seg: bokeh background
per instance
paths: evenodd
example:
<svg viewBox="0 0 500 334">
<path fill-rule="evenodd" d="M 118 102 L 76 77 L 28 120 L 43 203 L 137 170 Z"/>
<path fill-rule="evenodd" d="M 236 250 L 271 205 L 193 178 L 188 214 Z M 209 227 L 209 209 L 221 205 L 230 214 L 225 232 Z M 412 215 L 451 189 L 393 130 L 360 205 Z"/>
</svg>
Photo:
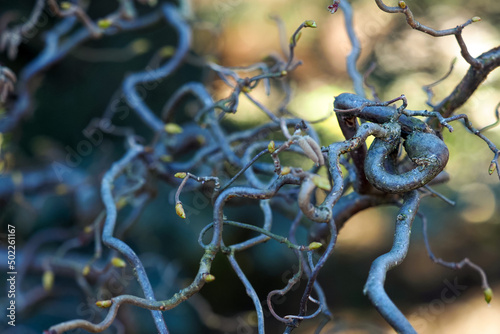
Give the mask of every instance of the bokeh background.
<svg viewBox="0 0 500 334">
<path fill-rule="evenodd" d="M 331 115 L 333 97 L 343 92 L 352 92 L 352 85 L 345 68 L 345 58 L 351 48 L 344 27 L 342 12 L 331 15 L 326 8 L 330 2 L 267 0 L 192 0 L 190 4 L 194 39 L 190 58 L 182 68 L 146 94 L 146 102 L 158 113 L 170 94 L 184 82 L 202 79 L 216 98 L 226 97 L 229 92 L 217 79 L 193 60 L 200 56 L 226 66 L 247 65 L 260 61 L 271 53 L 280 53 L 278 28 L 270 15 L 279 15 L 286 27 L 288 37 L 306 18 L 315 20 L 319 28 L 304 30 L 295 53 L 304 63 L 292 73 L 293 98 L 288 109 L 295 115 L 311 121 Z M 46 168 L 56 161 L 60 161 L 85 138 L 83 132 L 91 120 L 103 114 L 126 74 L 143 69 L 158 49 L 175 43 L 175 36 L 169 27 L 160 27 L 85 43 L 40 77 L 31 115 L 15 131 L 1 136 L 2 183 L 14 172 Z M 436 198 L 425 198 L 420 209 L 428 216 L 430 240 L 436 255 L 452 262 L 466 257 L 485 268 L 494 292 L 500 295 L 500 180 L 487 172 L 492 155 L 486 144 L 456 123 L 454 133 L 444 133 L 451 154 L 447 170 L 452 180 L 436 189 L 457 203 L 454 208 Z M 446 73 L 452 60 L 457 57 L 455 69 L 447 79 L 435 88 L 435 102 L 449 94 L 468 68 L 453 37 L 433 38 L 408 27 L 403 16 L 384 13 L 370 0 L 352 1 L 355 29 L 362 46 L 359 68 L 363 73 L 374 61 L 377 65 L 369 80 L 383 101 L 405 93 L 411 109 L 425 109 L 426 94 L 420 87 L 436 80 Z M 409 253 L 405 262 L 388 274 L 386 289 L 395 302 L 410 319 L 419 333 L 500 333 L 500 302 L 495 296 L 489 307 L 484 301 L 477 273 L 469 269 L 452 271 L 433 264 L 428 258 L 422 238 L 421 221 L 416 219 Z M 361 292 L 371 261 L 391 247 L 396 208 L 369 209 L 353 217 L 341 231 L 335 253 L 319 277 L 335 318 L 323 332 L 336 333 L 393 333 Z M 187 222 L 175 216 L 172 188 L 159 183 L 157 196 L 125 239 L 137 252 L 149 270 L 158 298 L 167 298 L 195 274 L 201 253 L 196 241 L 199 232 L 211 215 L 211 208 L 199 193 L 184 195 L 183 202 L 193 205 Z M 105 136 L 104 141 L 82 160 L 78 167 L 87 177 L 88 192 L 78 197 L 53 188 L 39 193 L 0 198 L 0 223 L 4 234 L 8 223 L 17 226 L 17 246 L 22 249 L 37 232 L 50 227 L 81 229 L 91 223 L 101 208 L 98 192 L 99 180 L 103 173 L 124 151 L 122 138 Z M 165 314 L 172 333 L 254 333 L 255 318 L 251 302 L 224 258 L 217 258 L 213 272 L 217 280 L 203 289 L 201 296 Z M 463 35 L 471 54 L 476 56 L 500 44 L 500 2 L 492 0 L 409 1 L 408 4 L 419 21 L 437 29 L 453 27 L 479 15 L 483 20 L 466 28 Z M 56 278 L 54 296 L 19 314 L 19 333 L 39 332 L 54 323 L 79 317 L 99 319 L 99 314 L 92 313 L 71 279 Z M 263 300 L 269 291 L 281 287 L 296 268 L 293 254 L 282 245 L 269 242 L 239 256 L 240 263 Z M 478 129 L 495 121 L 494 110 L 500 99 L 500 73 L 499 69 L 491 74 L 476 93 L 458 112 L 467 114 Z M 50 21 L 29 43 L 21 45 L 18 58 L 13 62 L 0 54 L 0 62 L 18 72 L 43 49 L 43 34 L 55 21 Z M 262 113 L 242 99 L 238 113 L 224 119 L 227 129 L 249 128 L 267 120 Z M 128 334 L 153 332 L 149 312 L 127 306 L 119 310 Z M 342 138 L 334 116 L 315 125 L 324 146 Z M 229 208 L 225 214 L 232 219 L 258 224 L 262 217 L 256 206 Z M 294 313 L 306 280 L 302 280 L 299 289 L 291 293 L 276 309 L 282 314 Z M 0 1 L 0 14 L 13 10 L 28 16 L 34 1 L 14 2 Z M 90 17 L 98 18 L 115 9 L 115 1 L 92 1 L 89 8 Z M 131 114 L 123 120 L 115 119 L 116 124 L 134 127 L 136 133 L 148 138 L 147 129 Z M 33 272 L 19 288 L 27 290 L 40 284 L 41 273 Z M 271 108 L 277 105 L 276 95 L 267 96 L 257 88 L 253 95 Z M 290 222 L 276 213 L 275 232 L 286 234 Z M 122 280 L 123 293 L 138 293 L 137 283 L 131 278 Z M 282 332 L 282 327 L 270 316 L 266 316 L 268 333 Z M 302 323 L 296 333 L 314 333 L 315 321 Z M 186 102 L 183 114 L 176 115 L 176 122 L 181 123 L 188 118 L 193 106 Z M 492 141 L 500 144 L 499 126 L 485 133 Z M 235 241 L 249 236 L 241 231 L 227 229 Z M 58 246 L 51 244 L 41 251 L 52 252 Z M 90 247 L 78 254 L 91 257 Z M 305 229 L 300 232 L 303 241 L 307 235 Z M 451 294 L 453 284 L 460 287 Z M 130 277 L 125 270 L 120 277 Z"/>
</svg>

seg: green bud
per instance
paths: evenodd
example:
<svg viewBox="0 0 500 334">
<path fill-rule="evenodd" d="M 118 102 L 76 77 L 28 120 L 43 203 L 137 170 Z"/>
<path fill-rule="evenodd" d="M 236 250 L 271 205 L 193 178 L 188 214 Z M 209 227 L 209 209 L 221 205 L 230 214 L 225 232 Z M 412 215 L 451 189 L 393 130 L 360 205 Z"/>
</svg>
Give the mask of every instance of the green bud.
<svg viewBox="0 0 500 334">
<path fill-rule="evenodd" d="M 215 276 L 211 274 L 207 274 L 205 277 L 205 281 L 209 283 L 214 281 L 215 280 Z"/>
<path fill-rule="evenodd" d="M 313 20 L 307 20 L 304 22 L 304 26 L 307 27 L 313 28 L 317 28 L 316 22 Z"/>
<path fill-rule="evenodd" d="M 268 150 L 271 154 L 275 152 L 276 148 L 275 146 L 275 142 L 272 140 L 271 140 L 268 145 Z"/>
<path fill-rule="evenodd" d="M 111 260 L 111 264 L 115 267 L 119 268 L 123 268 L 126 267 L 126 262 L 122 259 L 118 257 L 113 257 Z"/>
<path fill-rule="evenodd" d="M 172 123 L 167 123 L 164 128 L 167 133 L 172 134 L 178 134 L 183 132 L 182 126 L 181 128 L 178 124 Z"/>
<path fill-rule="evenodd" d="M 112 20 L 108 19 L 102 19 L 97 22 L 98 27 L 102 29 L 106 29 L 110 27 L 112 24 L 113 23 Z"/>
<path fill-rule="evenodd" d="M 98 301 L 94 304 L 97 304 L 95 305 L 101 308 L 108 308 L 112 305 L 112 301 L 110 300 L 106 300 L 102 301 Z"/>
<path fill-rule="evenodd" d="M 311 242 L 308 247 L 311 250 L 315 250 L 321 248 L 323 246 L 322 243 L 316 242 Z"/>
<path fill-rule="evenodd" d="M 484 290 L 485 301 L 489 304 L 491 302 L 493 295 L 492 289 L 490 288 L 488 288 Z"/>
<path fill-rule="evenodd" d="M 185 212 L 183 208 L 182 203 L 178 202 L 175 206 L 176 214 L 180 217 L 184 219 L 186 218 Z"/>
</svg>

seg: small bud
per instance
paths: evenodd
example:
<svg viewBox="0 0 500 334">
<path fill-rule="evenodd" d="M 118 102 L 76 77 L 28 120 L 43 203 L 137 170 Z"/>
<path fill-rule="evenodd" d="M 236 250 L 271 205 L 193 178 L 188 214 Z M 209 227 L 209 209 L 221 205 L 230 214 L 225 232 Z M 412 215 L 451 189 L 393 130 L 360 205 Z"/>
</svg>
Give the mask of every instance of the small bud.
<svg viewBox="0 0 500 334">
<path fill-rule="evenodd" d="M 206 142 L 206 140 L 204 136 L 200 135 L 199 134 L 196 138 L 196 139 L 200 145 L 204 145 Z"/>
<path fill-rule="evenodd" d="M 181 202 L 178 202 L 175 206 L 176 214 L 180 217 L 184 219 L 186 218 L 185 212 L 184 210 Z"/>
<path fill-rule="evenodd" d="M 314 175 L 312 179 L 313 182 L 317 187 L 326 191 L 330 191 L 331 190 L 331 186 L 329 180 L 326 178 L 318 175 Z"/>
<path fill-rule="evenodd" d="M 315 250 L 321 248 L 323 246 L 322 243 L 316 242 L 311 242 L 308 247 L 310 251 L 311 250 Z"/>
<path fill-rule="evenodd" d="M 205 281 L 209 283 L 214 281 L 215 280 L 215 276 L 211 274 L 207 274 L 206 276 L 205 274 Z"/>
<path fill-rule="evenodd" d="M 400 8 L 405 9 L 407 6 L 405 2 L 406 1 L 399 1 L 398 4 Z"/>
<path fill-rule="evenodd" d="M 183 132 L 183 130 L 178 124 L 172 123 L 167 123 L 164 128 L 167 133 L 172 134 L 178 134 Z"/>
<path fill-rule="evenodd" d="M 42 283 L 44 290 L 48 292 L 51 291 L 54 283 L 54 274 L 52 270 L 46 270 L 43 275 L 42 278 Z"/>
<path fill-rule="evenodd" d="M 87 265 L 82 269 L 82 274 L 83 276 L 87 276 L 90 272 L 90 267 L 91 266 Z"/>
<path fill-rule="evenodd" d="M 172 162 L 173 160 L 172 156 L 168 155 L 162 155 L 161 157 L 160 155 L 160 160 L 163 162 L 169 163 L 167 162 Z"/>
<path fill-rule="evenodd" d="M 473 17 L 471 19 L 472 22 L 477 22 L 481 21 L 481 18 L 477 16 Z"/>
<path fill-rule="evenodd" d="M 331 14 L 333 14 L 337 11 L 339 6 L 340 0 L 335 0 L 332 5 L 330 5 L 327 7 Z"/>
<path fill-rule="evenodd" d="M 119 210 L 126 206 L 128 203 L 128 202 L 127 198 L 123 197 L 122 197 L 117 201 L 116 206 L 118 210 Z"/>
<path fill-rule="evenodd" d="M 85 226 L 83 230 L 85 234 L 86 233 L 90 233 L 92 232 L 94 228 L 93 229 L 93 225 L 89 225 Z"/>
<path fill-rule="evenodd" d="M 178 172 L 174 174 L 174 177 L 182 179 L 183 179 L 188 175 L 184 172 Z"/>
<path fill-rule="evenodd" d="M 23 182 L 23 175 L 22 173 L 18 171 L 13 171 L 11 175 L 12 183 L 16 186 L 21 186 Z"/>
<path fill-rule="evenodd" d="M 285 76 L 289 73 L 285 70 L 282 70 L 280 74 L 282 75 L 280 76 Z"/>
<path fill-rule="evenodd" d="M 115 267 L 119 268 L 123 268 L 126 267 L 126 262 L 122 259 L 118 257 L 113 257 L 111 260 L 111 264 Z"/>
<path fill-rule="evenodd" d="M 307 20 L 304 22 L 304 26 L 307 27 L 313 28 L 317 28 L 316 22 L 313 20 Z"/>
<path fill-rule="evenodd" d="M 64 1 L 65 2 L 61 2 L 60 5 L 61 9 L 67 10 L 71 8 L 72 4 L 70 2 Z"/>
<path fill-rule="evenodd" d="M 97 21 L 97 26 L 102 29 L 106 29 L 110 27 L 111 27 L 112 23 L 113 23 L 112 20 L 108 19 L 101 19 Z"/>
<path fill-rule="evenodd" d="M 302 34 L 302 32 L 301 31 L 296 34 L 297 35 L 292 35 L 290 39 L 290 44 L 295 44 L 299 41 Z"/>
<path fill-rule="evenodd" d="M 491 162 L 491 163 L 488 170 L 489 175 L 492 175 L 493 173 L 496 169 L 496 164 L 495 162 Z"/>
<path fill-rule="evenodd" d="M 286 175 L 290 173 L 291 172 L 291 168 L 287 166 L 285 167 L 283 167 L 281 171 L 281 175 Z"/>
<path fill-rule="evenodd" d="M 112 301 L 110 300 L 105 300 L 101 301 L 98 301 L 94 304 L 97 304 L 95 305 L 101 308 L 108 308 L 112 305 Z"/>
<path fill-rule="evenodd" d="M 68 190 L 67 186 L 64 184 L 58 184 L 55 189 L 55 193 L 58 195 L 63 195 L 67 194 Z"/>
<path fill-rule="evenodd" d="M 296 140 L 297 144 L 301 147 L 305 155 L 311 159 L 315 164 L 320 165 L 320 161 L 318 156 L 315 150 L 304 137 L 298 137 Z"/>
<path fill-rule="evenodd" d="M 249 93 L 253 90 L 251 88 L 247 86 L 243 86 L 241 90 L 243 90 L 241 91 L 245 93 Z"/>
<path fill-rule="evenodd" d="M 268 150 L 270 154 L 271 152 L 271 154 L 275 152 L 276 148 L 275 146 L 275 142 L 272 140 L 271 140 L 268 145 Z"/>
<path fill-rule="evenodd" d="M 132 50 L 135 54 L 143 54 L 149 51 L 151 46 L 151 43 L 146 39 L 142 38 L 138 38 L 132 42 L 130 46 Z"/>
<path fill-rule="evenodd" d="M 491 288 L 488 288 L 484 290 L 485 301 L 486 301 L 489 305 L 491 301 L 493 296 L 493 293 Z"/>
</svg>

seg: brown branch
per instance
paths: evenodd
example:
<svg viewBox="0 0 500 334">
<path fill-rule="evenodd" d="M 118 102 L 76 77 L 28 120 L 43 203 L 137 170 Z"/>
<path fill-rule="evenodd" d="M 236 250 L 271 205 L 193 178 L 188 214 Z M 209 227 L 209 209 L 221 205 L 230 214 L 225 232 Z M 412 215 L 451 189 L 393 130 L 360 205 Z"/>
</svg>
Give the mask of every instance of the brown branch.
<svg viewBox="0 0 500 334">
<path fill-rule="evenodd" d="M 462 106 L 465 102 L 469 100 L 472 95 L 482 82 L 486 79 L 490 72 L 491 72 L 500 66 L 500 45 L 482 54 L 476 58 L 483 65 L 479 68 L 471 66 L 461 81 L 449 95 L 436 105 L 435 110 L 441 113 L 446 118 L 453 114 L 454 111 Z"/>
</svg>

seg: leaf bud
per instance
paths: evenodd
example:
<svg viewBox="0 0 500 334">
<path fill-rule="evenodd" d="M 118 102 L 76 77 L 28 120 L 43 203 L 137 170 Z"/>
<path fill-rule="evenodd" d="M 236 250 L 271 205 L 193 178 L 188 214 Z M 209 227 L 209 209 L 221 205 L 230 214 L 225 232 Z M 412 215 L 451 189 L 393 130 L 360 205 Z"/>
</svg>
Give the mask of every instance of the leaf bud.
<svg viewBox="0 0 500 334">
<path fill-rule="evenodd" d="M 322 243 L 316 242 L 311 242 L 308 247 L 310 251 L 311 250 L 315 250 L 321 248 L 323 246 Z"/>
<path fill-rule="evenodd" d="M 180 217 L 184 219 L 186 218 L 185 212 L 184 210 L 181 202 L 178 202 L 175 206 L 176 214 Z"/>
<path fill-rule="evenodd" d="M 52 270 L 46 270 L 43 275 L 42 278 L 42 283 L 44 290 L 48 292 L 51 291 L 54 283 L 54 274 Z"/>
<path fill-rule="evenodd" d="M 95 305 L 101 308 L 108 308 L 112 305 L 112 301 L 110 300 L 105 300 L 101 301 L 98 301 L 94 304 L 97 304 Z"/>
<path fill-rule="evenodd" d="M 304 22 L 304 26 L 307 27 L 313 28 L 317 28 L 316 22 L 313 20 L 307 20 Z"/>
<path fill-rule="evenodd" d="M 490 288 L 488 288 L 483 291 L 484 292 L 485 300 L 488 304 L 491 302 L 493 295 L 492 289 Z"/>
<path fill-rule="evenodd" d="M 118 257 L 113 257 L 111 260 L 111 264 L 115 267 L 119 268 L 123 268 L 126 267 L 126 262 L 122 259 Z"/>
</svg>

